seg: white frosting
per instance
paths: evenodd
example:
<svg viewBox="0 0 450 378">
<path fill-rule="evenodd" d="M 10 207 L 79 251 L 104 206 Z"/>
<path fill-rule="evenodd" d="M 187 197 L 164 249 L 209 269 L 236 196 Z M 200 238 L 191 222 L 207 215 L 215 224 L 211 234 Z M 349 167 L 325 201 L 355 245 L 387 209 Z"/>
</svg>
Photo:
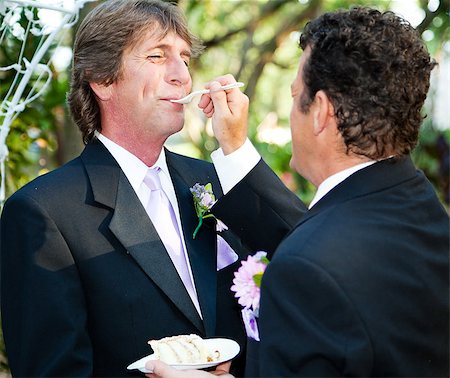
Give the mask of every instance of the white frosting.
<svg viewBox="0 0 450 378">
<path fill-rule="evenodd" d="M 163 338 L 159 340 L 150 340 L 149 343 L 153 350 L 156 358 L 168 364 L 199 364 L 217 361 L 219 357 L 219 351 L 210 352 L 204 340 L 199 336 L 194 334 L 189 335 L 181 335 Z"/>
</svg>

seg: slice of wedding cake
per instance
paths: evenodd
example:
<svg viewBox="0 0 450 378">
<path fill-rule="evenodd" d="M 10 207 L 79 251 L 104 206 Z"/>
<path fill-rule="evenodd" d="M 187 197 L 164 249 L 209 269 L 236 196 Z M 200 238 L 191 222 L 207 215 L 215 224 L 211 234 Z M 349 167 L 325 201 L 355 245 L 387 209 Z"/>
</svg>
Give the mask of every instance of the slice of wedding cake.
<svg viewBox="0 0 450 378">
<path fill-rule="evenodd" d="M 220 355 L 219 351 L 210 351 L 204 339 L 199 336 L 194 334 L 188 335 L 181 335 L 163 338 L 159 340 L 151 340 L 148 342 L 153 350 L 156 358 L 168 364 L 200 364 L 218 361 Z"/>
</svg>

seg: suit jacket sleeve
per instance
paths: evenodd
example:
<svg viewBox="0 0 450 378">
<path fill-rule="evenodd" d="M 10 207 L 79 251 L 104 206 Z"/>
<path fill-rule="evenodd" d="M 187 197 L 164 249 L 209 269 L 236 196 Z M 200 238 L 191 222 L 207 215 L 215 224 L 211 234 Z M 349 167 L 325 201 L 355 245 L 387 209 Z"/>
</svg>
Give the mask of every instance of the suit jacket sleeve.
<svg viewBox="0 0 450 378">
<path fill-rule="evenodd" d="M 222 221 L 236 234 L 240 236 L 244 243 L 252 250 L 262 250 L 273 253 L 281 241 L 299 220 L 306 211 L 306 207 L 296 195 L 289 190 L 262 159 L 241 182 L 240 182 L 228 193 L 219 199 L 212 209 L 213 214 Z"/>
<path fill-rule="evenodd" d="M 13 376 L 71 376 L 86 377 L 92 375 L 92 352 L 89 338 L 86 331 L 86 305 L 75 262 L 61 232 L 43 208 L 33 199 L 25 195 L 16 194 L 6 203 L 3 211 L 1 223 L 1 302 L 3 333 L 6 344 L 9 363 Z"/>
<path fill-rule="evenodd" d="M 258 369 L 269 377 L 307 377 L 370 376 L 372 367 L 372 351 L 370 341 L 364 325 L 346 294 L 332 277 L 318 265 L 298 256 L 280 256 L 282 249 L 269 265 L 263 277 L 261 292 L 261 302 L 259 324 L 260 329 L 259 364 Z M 291 245 L 291 249 L 296 247 Z"/>
</svg>

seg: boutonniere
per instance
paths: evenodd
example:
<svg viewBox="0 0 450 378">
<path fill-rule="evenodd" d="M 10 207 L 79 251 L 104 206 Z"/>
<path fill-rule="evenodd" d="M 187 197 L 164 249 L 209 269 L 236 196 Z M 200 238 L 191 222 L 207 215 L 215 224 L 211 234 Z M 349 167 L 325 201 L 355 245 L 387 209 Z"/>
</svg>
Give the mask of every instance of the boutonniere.
<svg viewBox="0 0 450 378">
<path fill-rule="evenodd" d="M 254 255 L 248 257 L 246 261 L 242 261 L 241 266 L 234 274 L 233 284 L 231 290 L 235 293 L 235 297 L 238 298 L 238 303 L 243 306 L 242 315 L 247 334 L 247 336 L 259 342 L 259 333 L 257 325 L 257 319 L 259 315 L 260 289 L 263 275 L 269 262 L 266 252 L 260 251 Z"/>
<path fill-rule="evenodd" d="M 212 190 L 212 184 L 210 183 L 203 185 L 196 183 L 190 190 L 193 196 L 194 205 L 199 222 L 196 228 L 193 233 L 193 238 L 194 240 L 199 230 L 203 223 L 203 219 L 212 218 L 216 220 L 216 230 L 220 232 L 229 228 L 209 211 L 216 201 L 215 196 Z"/>
</svg>

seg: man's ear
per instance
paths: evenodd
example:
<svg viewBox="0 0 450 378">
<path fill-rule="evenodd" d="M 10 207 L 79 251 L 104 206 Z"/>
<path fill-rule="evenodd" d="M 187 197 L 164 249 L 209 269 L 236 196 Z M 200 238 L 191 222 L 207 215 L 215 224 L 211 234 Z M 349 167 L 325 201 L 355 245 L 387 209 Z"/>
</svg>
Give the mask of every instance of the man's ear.
<svg viewBox="0 0 450 378">
<path fill-rule="evenodd" d="M 110 99 L 111 95 L 111 86 L 92 82 L 89 83 L 89 84 L 91 88 L 94 92 L 97 97 L 102 101 L 106 101 Z"/>
<path fill-rule="evenodd" d="M 313 129 L 315 135 L 319 135 L 326 127 L 330 125 L 330 120 L 334 118 L 334 109 L 333 105 L 324 91 L 320 90 L 315 94 L 314 108 L 312 109 L 313 115 Z"/>
</svg>

